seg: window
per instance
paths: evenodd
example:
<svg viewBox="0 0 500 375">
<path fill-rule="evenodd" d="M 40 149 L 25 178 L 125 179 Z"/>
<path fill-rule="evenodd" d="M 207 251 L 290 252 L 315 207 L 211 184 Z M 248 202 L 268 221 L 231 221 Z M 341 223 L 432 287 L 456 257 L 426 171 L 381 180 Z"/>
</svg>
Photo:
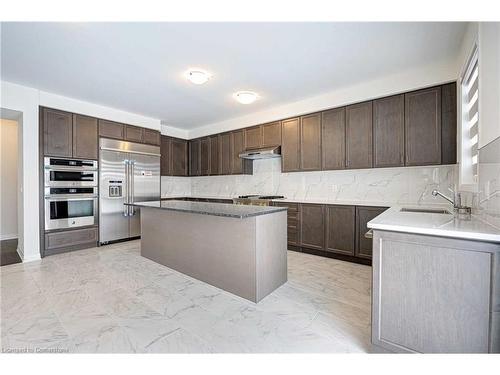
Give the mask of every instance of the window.
<svg viewBox="0 0 500 375">
<path fill-rule="evenodd" d="M 479 75 L 478 52 L 477 44 L 475 45 L 464 69 L 461 79 L 461 168 L 460 179 L 462 185 L 467 185 L 472 186 L 477 184 L 478 166 L 478 150 L 479 104 Z"/>
</svg>

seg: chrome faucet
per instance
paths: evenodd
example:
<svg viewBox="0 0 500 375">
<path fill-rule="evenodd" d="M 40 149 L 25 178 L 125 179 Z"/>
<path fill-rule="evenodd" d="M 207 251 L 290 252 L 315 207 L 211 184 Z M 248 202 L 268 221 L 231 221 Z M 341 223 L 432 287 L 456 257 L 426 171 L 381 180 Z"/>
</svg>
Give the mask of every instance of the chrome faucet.
<svg viewBox="0 0 500 375">
<path fill-rule="evenodd" d="M 460 192 L 456 192 L 451 189 L 450 190 L 453 194 L 453 199 L 452 199 L 438 191 L 439 190 L 434 189 L 431 194 L 436 197 L 436 196 L 440 196 L 452 204 L 455 212 L 459 214 L 463 214 L 470 215 L 471 213 L 471 207 L 465 206 L 462 205 L 461 194 Z"/>
</svg>

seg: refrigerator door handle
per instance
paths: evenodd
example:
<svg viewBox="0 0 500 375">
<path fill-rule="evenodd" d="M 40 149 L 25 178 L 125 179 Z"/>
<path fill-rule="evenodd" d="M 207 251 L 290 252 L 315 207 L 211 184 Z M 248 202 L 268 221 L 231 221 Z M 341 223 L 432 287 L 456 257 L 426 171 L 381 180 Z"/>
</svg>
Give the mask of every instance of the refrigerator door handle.
<svg viewBox="0 0 500 375">
<path fill-rule="evenodd" d="M 134 196 L 135 173 L 135 162 L 133 159 L 130 163 L 130 192 L 131 190 L 130 199 L 130 203 L 135 203 Z M 136 214 L 136 210 L 134 206 L 130 206 L 131 212 L 130 216 L 134 216 Z"/>
<path fill-rule="evenodd" d="M 129 203 L 128 198 L 128 189 L 129 191 L 128 182 L 128 160 L 124 160 L 125 168 L 125 187 L 126 191 L 124 195 L 125 199 L 124 198 L 124 203 Z M 123 212 L 123 216 L 129 216 L 129 207 L 128 205 L 124 205 Z"/>
</svg>

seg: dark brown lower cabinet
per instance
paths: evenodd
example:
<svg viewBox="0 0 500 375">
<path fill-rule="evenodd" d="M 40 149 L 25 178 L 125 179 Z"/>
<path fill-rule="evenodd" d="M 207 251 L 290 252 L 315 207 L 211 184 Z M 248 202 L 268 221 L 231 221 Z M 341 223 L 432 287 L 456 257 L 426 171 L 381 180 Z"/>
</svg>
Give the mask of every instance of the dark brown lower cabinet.
<svg viewBox="0 0 500 375">
<path fill-rule="evenodd" d="M 300 243 L 302 247 L 320 250 L 324 250 L 325 217 L 324 213 L 325 209 L 324 205 L 312 204 L 301 204 L 300 211 Z"/>
<path fill-rule="evenodd" d="M 273 205 L 281 207 L 287 207 L 287 241 L 289 250 L 299 250 L 299 215 L 299 204 L 293 203 L 274 202 Z"/>
<path fill-rule="evenodd" d="M 45 248 L 44 255 L 48 255 L 65 252 L 82 248 L 93 247 L 97 246 L 98 236 L 98 227 L 96 226 L 72 230 L 67 230 L 55 232 L 45 232 Z"/>
<path fill-rule="evenodd" d="M 355 250 L 355 206 L 342 206 L 328 205 L 326 208 L 326 227 L 325 250 L 333 253 L 354 256 Z"/>
<path fill-rule="evenodd" d="M 379 215 L 387 209 L 387 207 L 378 207 L 356 206 L 356 243 L 355 256 L 360 258 L 371 259 L 372 257 L 372 238 L 366 238 L 365 235 L 368 231 L 367 223 L 374 218 Z"/>
</svg>

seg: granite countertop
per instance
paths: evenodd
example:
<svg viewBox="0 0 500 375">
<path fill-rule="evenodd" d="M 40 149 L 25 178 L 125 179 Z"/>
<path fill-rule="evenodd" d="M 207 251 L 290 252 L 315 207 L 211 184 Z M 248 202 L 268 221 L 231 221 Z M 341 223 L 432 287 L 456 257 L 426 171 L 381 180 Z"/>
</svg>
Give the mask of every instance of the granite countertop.
<svg viewBox="0 0 500 375">
<path fill-rule="evenodd" d="M 222 203 L 192 202 L 188 201 L 168 200 L 160 201 L 137 202 L 131 205 L 138 207 L 143 207 L 198 214 L 216 216 L 228 217 L 241 219 L 274 213 L 288 210 L 284 207 L 266 206 L 238 205 Z"/>
<path fill-rule="evenodd" d="M 452 213 L 448 214 L 401 212 L 402 206 L 393 206 L 369 222 L 368 227 L 374 229 L 428 235 L 483 241 L 489 242 L 500 243 L 500 229 L 485 222 L 475 215 L 471 216 L 470 220 L 455 217 Z M 451 212 L 451 207 L 446 209 Z"/>
</svg>

